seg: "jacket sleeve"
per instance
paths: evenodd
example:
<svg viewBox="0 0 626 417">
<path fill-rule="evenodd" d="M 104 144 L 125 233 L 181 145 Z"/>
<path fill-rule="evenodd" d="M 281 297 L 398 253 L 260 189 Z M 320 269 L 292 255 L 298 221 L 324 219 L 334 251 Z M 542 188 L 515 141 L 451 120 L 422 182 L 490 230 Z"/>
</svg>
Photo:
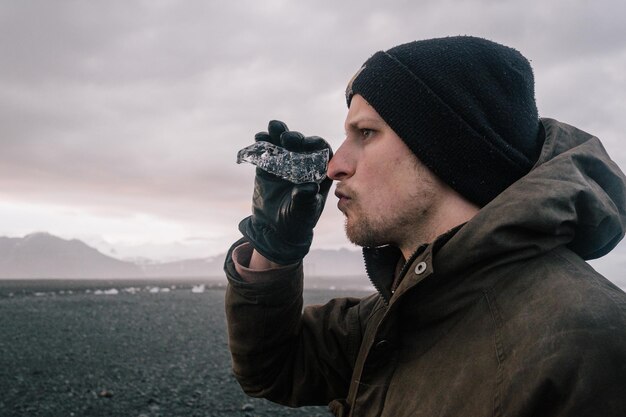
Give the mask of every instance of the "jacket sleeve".
<svg viewBox="0 0 626 417">
<path fill-rule="evenodd" d="M 322 306 L 310 306 L 303 310 L 303 275 L 301 262 L 291 273 L 284 276 L 277 272 L 276 277 L 255 282 L 245 282 L 236 271 L 232 257 L 232 251 L 241 241 L 234 244 L 226 257 L 225 270 L 228 280 L 225 304 L 233 371 L 243 390 L 250 396 L 261 397 L 289 406 L 316 405 L 327 404 L 334 399 L 345 398 L 362 336 L 362 317 L 367 316 L 373 303 L 353 298 L 334 299 Z"/>
</svg>

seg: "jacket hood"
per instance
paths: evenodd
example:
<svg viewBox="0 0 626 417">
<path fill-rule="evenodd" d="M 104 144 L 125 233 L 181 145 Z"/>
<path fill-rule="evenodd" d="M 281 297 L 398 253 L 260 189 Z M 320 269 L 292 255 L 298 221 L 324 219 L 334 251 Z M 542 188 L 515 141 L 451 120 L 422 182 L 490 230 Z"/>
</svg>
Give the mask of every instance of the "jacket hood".
<svg viewBox="0 0 626 417">
<path fill-rule="evenodd" d="M 550 119 L 542 119 L 545 139 L 541 154 L 532 170 L 485 206 L 439 250 L 435 259 L 438 272 L 453 271 L 495 259 L 518 260 L 539 255 L 561 246 L 566 246 L 585 260 L 601 257 L 612 250 L 623 237 L 626 229 L 626 179 L 622 171 L 610 158 L 598 138 L 569 125 Z"/>
</svg>

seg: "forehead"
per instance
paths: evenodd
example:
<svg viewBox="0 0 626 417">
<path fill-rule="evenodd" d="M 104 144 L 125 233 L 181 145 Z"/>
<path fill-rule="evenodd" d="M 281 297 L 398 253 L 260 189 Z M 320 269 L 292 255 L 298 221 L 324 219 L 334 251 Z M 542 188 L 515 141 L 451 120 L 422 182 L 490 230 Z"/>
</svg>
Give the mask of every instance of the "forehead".
<svg viewBox="0 0 626 417">
<path fill-rule="evenodd" d="M 385 122 L 375 109 L 360 95 L 355 95 L 352 99 L 351 104 L 346 117 L 345 124 L 346 129 L 357 127 L 359 123 L 368 122 L 387 125 Z"/>
</svg>

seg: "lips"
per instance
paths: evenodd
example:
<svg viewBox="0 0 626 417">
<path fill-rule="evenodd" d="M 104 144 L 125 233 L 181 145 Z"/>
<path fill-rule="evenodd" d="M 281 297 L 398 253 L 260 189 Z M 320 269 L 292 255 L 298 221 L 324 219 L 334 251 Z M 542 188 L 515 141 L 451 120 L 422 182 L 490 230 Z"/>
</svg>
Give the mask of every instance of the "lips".
<svg viewBox="0 0 626 417">
<path fill-rule="evenodd" d="M 339 189 L 338 187 L 335 191 L 335 195 L 339 200 L 337 205 L 339 209 L 339 210 L 344 211 L 345 207 L 351 199 L 350 194 L 346 193 L 344 189 Z"/>
<path fill-rule="evenodd" d="M 335 191 L 335 196 L 340 199 L 349 199 L 351 198 L 349 194 L 345 189 L 345 186 L 341 188 L 340 187 L 338 185 Z"/>
</svg>

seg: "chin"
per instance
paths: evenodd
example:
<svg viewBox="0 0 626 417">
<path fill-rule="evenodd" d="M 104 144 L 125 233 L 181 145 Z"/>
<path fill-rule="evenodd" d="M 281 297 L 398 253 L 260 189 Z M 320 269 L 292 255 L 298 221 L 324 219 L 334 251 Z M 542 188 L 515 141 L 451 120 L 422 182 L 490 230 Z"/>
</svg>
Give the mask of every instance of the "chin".
<svg viewBox="0 0 626 417">
<path fill-rule="evenodd" d="M 370 228 L 368 224 L 361 223 L 357 224 L 347 219 L 346 218 L 345 227 L 345 232 L 348 239 L 353 244 L 363 247 L 374 247 L 381 246 L 385 244 L 381 238 L 380 234 Z"/>
</svg>

